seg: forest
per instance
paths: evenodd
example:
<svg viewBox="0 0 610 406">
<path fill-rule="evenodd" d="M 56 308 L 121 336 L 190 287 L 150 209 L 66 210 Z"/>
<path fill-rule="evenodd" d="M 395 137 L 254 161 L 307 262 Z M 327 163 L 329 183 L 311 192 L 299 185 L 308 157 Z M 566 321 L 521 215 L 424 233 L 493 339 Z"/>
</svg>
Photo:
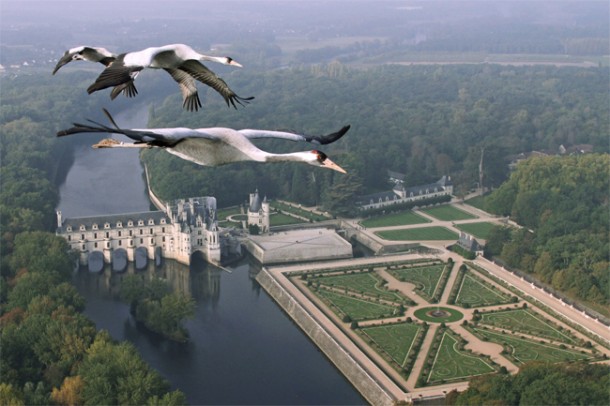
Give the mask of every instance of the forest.
<svg viewBox="0 0 610 406">
<path fill-rule="evenodd" d="M 609 219 L 610 187 L 608 173 L 610 166 L 610 154 L 589 154 L 580 156 L 531 158 L 521 163 L 507 181 L 485 199 L 485 206 L 490 212 L 508 216 L 525 228 L 517 229 L 501 228 L 495 230 L 487 242 L 486 251 L 487 256 L 497 256 L 510 266 L 533 274 L 539 279 L 556 289 L 568 293 L 571 297 L 581 300 L 606 315 L 610 314 L 610 276 L 608 272 L 610 265 L 608 255 L 610 249 L 608 231 Z"/>
<path fill-rule="evenodd" d="M 0 190 L 1 247 L 0 310 L 0 366 L 0 405 L 147 404 L 179 405 L 185 403 L 185 395 L 179 391 L 171 391 L 168 382 L 142 360 L 132 344 L 115 342 L 105 331 L 97 331 L 93 322 L 81 314 L 86 304 L 71 282 L 76 257 L 72 254 L 66 241 L 52 233 L 55 207 L 58 203 L 58 184 L 71 161 L 71 144 L 58 142 L 54 134 L 62 123 L 92 111 L 94 100 L 82 95 L 69 95 L 71 84 L 79 75 L 59 80 L 52 83 L 25 77 L 16 80 L 2 79 L 2 105 L 0 109 L 0 152 L 2 186 Z"/>
<path fill-rule="evenodd" d="M 515 376 L 500 373 L 478 377 L 470 381 L 468 389 L 461 393 L 454 391 L 447 395 L 446 404 L 451 405 L 557 405 L 606 405 L 608 401 L 608 388 L 610 384 L 610 374 L 608 365 L 579 363 L 557 364 L 535 362 L 523 366 Z"/>
<path fill-rule="evenodd" d="M 238 111 L 222 107 L 222 99 L 207 91 L 203 109 L 195 115 L 182 111 L 178 92 L 174 92 L 162 104 L 151 107 L 150 127 L 203 127 L 222 126 L 237 128 L 289 129 L 306 133 L 329 133 L 349 123 L 352 128 L 341 140 L 320 148 L 349 172 L 347 176 L 294 164 L 264 165 L 252 163 L 216 168 L 199 167 L 157 150 L 146 151 L 142 157 L 152 174 L 153 188 L 163 199 L 213 194 L 221 207 L 241 203 L 242 196 L 233 192 L 256 187 L 270 198 L 279 197 L 308 205 L 320 204 L 329 209 L 339 209 L 341 214 L 355 214 L 351 203 L 356 196 L 388 189 L 387 170 L 406 174 L 406 187 L 438 180 L 443 175 L 451 175 L 459 196 L 478 186 L 478 164 L 484 148 L 484 187 L 496 188 L 509 177 L 509 156 L 534 150 L 557 154 L 561 145 L 568 147 L 581 144 L 591 144 L 597 152 L 608 153 L 607 68 L 507 67 L 494 65 L 420 66 L 404 66 L 390 65 L 361 70 L 335 62 L 331 64 L 254 73 L 243 71 L 226 78 L 240 95 L 257 97 L 250 104 Z M 259 146 L 281 152 L 312 149 L 310 144 L 297 145 L 283 141 L 264 141 Z"/>
</svg>

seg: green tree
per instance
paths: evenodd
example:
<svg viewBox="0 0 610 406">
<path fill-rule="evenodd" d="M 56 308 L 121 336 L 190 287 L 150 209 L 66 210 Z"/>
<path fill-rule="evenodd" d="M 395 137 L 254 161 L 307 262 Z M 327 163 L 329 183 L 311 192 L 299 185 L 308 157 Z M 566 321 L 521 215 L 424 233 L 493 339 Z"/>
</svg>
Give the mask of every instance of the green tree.
<svg viewBox="0 0 610 406">
<path fill-rule="evenodd" d="M 75 264 L 75 256 L 70 253 L 70 247 L 65 239 L 52 234 L 38 231 L 19 233 L 15 238 L 15 248 L 10 258 L 10 262 L 11 268 L 15 271 L 25 269 L 32 273 L 55 273 L 66 279 L 70 277 Z"/>
</svg>

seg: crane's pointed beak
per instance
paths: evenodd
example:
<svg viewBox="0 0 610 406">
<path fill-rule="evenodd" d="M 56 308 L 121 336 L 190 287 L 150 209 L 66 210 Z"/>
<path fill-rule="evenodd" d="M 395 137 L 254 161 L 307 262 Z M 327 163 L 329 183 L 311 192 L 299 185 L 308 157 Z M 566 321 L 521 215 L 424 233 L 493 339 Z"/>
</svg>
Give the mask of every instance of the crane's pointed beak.
<svg viewBox="0 0 610 406">
<path fill-rule="evenodd" d="M 345 174 L 347 173 L 345 170 L 335 163 L 328 158 L 326 158 L 321 164 L 322 167 L 334 170 Z"/>
<path fill-rule="evenodd" d="M 233 66 L 242 68 L 243 66 L 239 63 L 233 60 L 232 59 L 229 63 L 230 66 Z"/>
<path fill-rule="evenodd" d="M 70 54 L 66 53 L 60 59 L 54 69 L 52 73 L 53 75 L 63 66 L 72 61 L 72 57 Z"/>
</svg>

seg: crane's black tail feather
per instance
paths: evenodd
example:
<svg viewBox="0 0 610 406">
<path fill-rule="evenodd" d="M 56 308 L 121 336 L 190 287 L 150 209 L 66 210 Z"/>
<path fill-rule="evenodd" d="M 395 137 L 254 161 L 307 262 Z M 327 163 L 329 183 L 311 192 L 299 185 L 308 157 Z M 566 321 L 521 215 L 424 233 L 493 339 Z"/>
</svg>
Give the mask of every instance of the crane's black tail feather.
<svg viewBox="0 0 610 406">
<path fill-rule="evenodd" d="M 118 133 L 127 135 L 124 130 L 120 129 L 111 115 L 104 107 L 103 111 L 106 116 L 115 128 L 108 127 L 108 126 L 95 121 L 90 119 L 86 120 L 96 126 L 88 125 L 90 124 L 73 123 L 73 127 L 68 129 L 59 131 L 57 134 L 58 137 L 70 135 L 80 133 Z"/>
</svg>

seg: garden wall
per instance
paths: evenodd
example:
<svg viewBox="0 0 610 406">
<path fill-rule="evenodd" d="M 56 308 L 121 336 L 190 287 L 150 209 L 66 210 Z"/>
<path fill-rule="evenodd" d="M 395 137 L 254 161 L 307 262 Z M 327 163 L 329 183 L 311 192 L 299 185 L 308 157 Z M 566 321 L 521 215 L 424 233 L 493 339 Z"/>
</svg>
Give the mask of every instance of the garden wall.
<svg viewBox="0 0 610 406">
<path fill-rule="evenodd" d="M 255 278 L 270 295 L 333 363 L 365 398 L 369 402 L 373 405 L 391 406 L 395 404 L 395 400 L 361 366 L 323 327 L 304 307 L 280 285 L 264 267 Z"/>
</svg>

